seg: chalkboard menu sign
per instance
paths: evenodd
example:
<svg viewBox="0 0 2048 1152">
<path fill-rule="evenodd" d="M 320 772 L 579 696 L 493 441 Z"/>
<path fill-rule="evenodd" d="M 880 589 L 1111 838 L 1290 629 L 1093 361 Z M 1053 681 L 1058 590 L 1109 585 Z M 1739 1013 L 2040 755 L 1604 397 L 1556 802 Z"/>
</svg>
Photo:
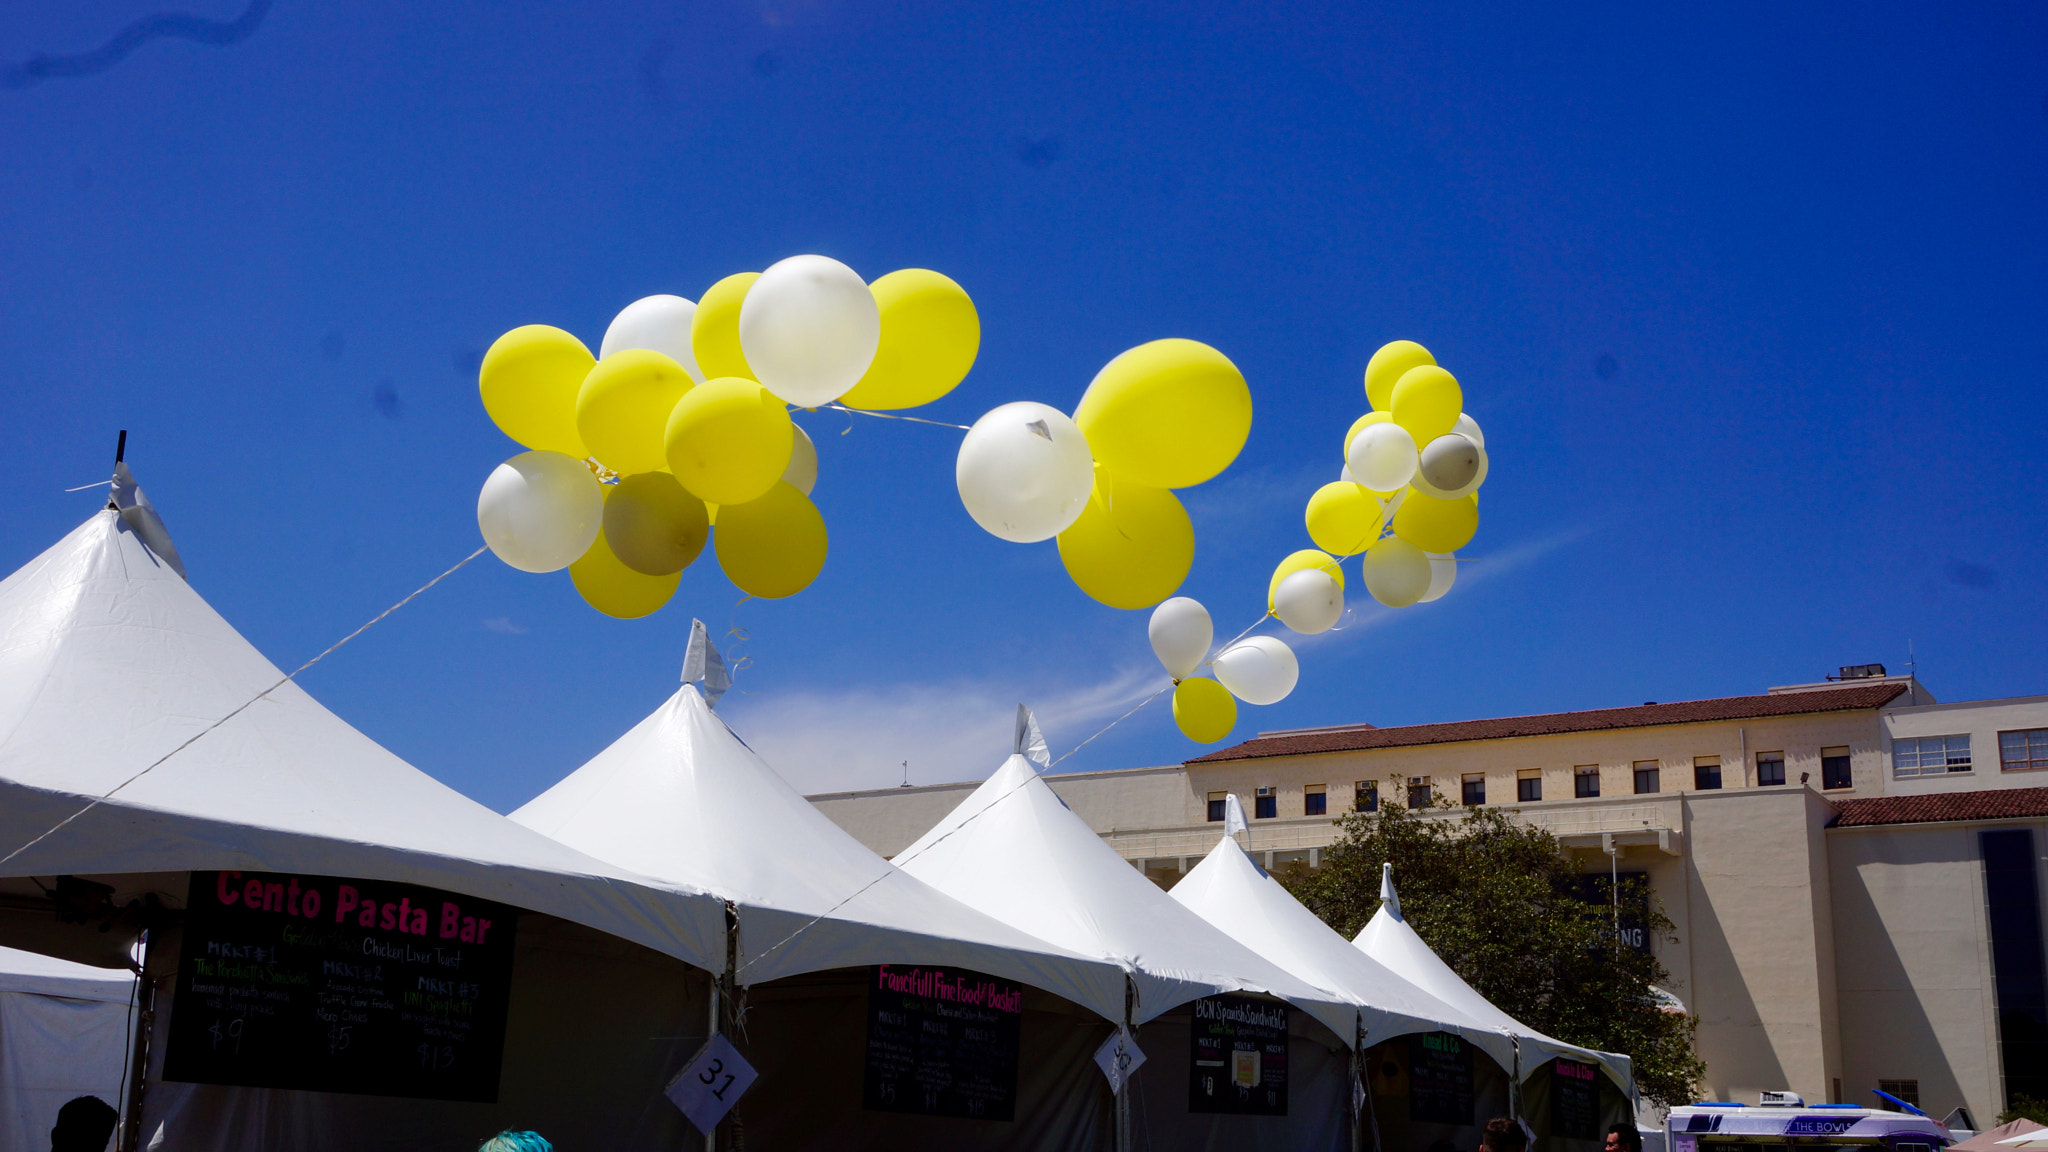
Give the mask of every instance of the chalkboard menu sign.
<svg viewBox="0 0 2048 1152">
<path fill-rule="evenodd" d="M 1466 1126 L 1474 1123 L 1473 1067 L 1471 1049 L 1463 1039 L 1453 1034 L 1439 1032 L 1409 1036 L 1409 1056 L 1410 1120 L 1418 1122 L 1432 1122 Z"/>
<path fill-rule="evenodd" d="M 1558 1058 L 1553 1061 L 1552 1077 L 1551 1136 L 1572 1139 L 1595 1140 L 1600 1138 L 1598 1119 L 1598 1072 L 1593 1064 Z"/>
<path fill-rule="evenodd" d="M 228 871 L 192 873 L 165 1060 L 165 1079 L 173 1081 L 493 1103 L 497 1101 L 517 911 L 505 905 L 409 884 Z"/>
<path fill-rule="evenodd" d="M 880 965 L 872 967 L 869 991 L 863 1106 L 869 1110 L 1007 1121 L 1014 1119 L 1024 989 L 1018 984 L 961 969 Z"/>
<path fill-rule="evenodd" d="M 1287 1115 L 1288 1055 L 1288 1007 L 1283 1003 L 1243 996 L 1218 995 L 1192 1001 L 1189 1112 L 1281 1116 Z"/>
</svg>

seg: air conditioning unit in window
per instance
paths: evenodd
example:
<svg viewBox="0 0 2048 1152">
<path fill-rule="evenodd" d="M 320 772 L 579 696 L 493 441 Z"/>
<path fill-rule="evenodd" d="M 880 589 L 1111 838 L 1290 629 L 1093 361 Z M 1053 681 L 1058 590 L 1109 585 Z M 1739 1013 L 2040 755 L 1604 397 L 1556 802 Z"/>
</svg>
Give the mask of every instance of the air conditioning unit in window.
<svg viewBox="0 0 2048 1152">
<path fill-rule="evenodd" d="M 1805 1106 L 1805 1102 L 1799 1094 L 1789 1091 L 1772 1091 L 1766 1090 L 1760 1092 L 1759 1106 L 1768 1107 L 1784 1107 L 1799 1108 Z"/>
</svg>

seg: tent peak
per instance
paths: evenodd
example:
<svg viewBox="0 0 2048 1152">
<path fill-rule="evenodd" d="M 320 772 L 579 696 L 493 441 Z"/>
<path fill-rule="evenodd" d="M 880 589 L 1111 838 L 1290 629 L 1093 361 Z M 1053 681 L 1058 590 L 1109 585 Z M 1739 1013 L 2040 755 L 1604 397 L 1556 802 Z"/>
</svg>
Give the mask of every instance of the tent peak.
<svg viewBox="0 0 2048 1152">
<path fill-rule="evenodd" d="M 1404 920 L 1392 876 L 1392 864 L 1383 862 L 1381 894 L 1383 909 L 1393 920 L 1400 921 Z"/>
<path fill-rule="evenodd" d="M 1032 710 L 1025 704 L 1019 702 L 1016 720 L 1013 754 L 1020 755 L 1037 764 L 1043 769 L 1050 769 L 1051 761 L 1048 744 Z"/>
<path fill-rule="evenodd" d="M 128 466 L 120 459 L 121 451 L 117 450 L 117 460 L 113 469 L 110 499 L 106 509 L 117 511 L 121 519 L 155 557 L 163 562 L 182 579 L 187 579 L 185 567 L 163 521 L 139 486 Z M 125 429 L 122 434 L 122 447 L 125 448 Z"/>
</svg>

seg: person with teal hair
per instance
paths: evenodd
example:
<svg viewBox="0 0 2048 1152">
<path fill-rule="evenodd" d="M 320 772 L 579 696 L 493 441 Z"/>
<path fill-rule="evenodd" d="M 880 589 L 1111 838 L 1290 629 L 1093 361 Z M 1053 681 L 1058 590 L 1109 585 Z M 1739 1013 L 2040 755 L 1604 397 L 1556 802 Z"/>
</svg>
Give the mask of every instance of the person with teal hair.
<svg viewBox="0 0 2048 1152">
<path fill-rule="evenodd" d="M 508 1129 L 487 1140 L 479 1146 L 478 1152 L 553 1152 L 553 1145 L 534 1131 L 517 1131 Z"/>
</svg>

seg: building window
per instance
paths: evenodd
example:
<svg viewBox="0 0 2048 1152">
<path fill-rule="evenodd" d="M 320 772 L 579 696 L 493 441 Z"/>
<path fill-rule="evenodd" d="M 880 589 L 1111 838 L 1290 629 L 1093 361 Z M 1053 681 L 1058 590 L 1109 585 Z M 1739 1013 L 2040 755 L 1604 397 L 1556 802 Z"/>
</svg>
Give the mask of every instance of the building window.
<svg viewBox="0 0 2048 1152">
<path fill-rule="evenodd" d="M 1598 765 L 1580 765 L 1574 767 L 1574 798 L 1597 798 L 1600 794 L 1600 777 Z"/>
<path fill-rule="evenodd" d="M 1271 819 L 1277 817 L 1277 799 L 1276 790 L 1271 787 L 1260 787 L 1256 789 L 1254 819 Z"/>
<path fill-rule="evenodd" d="M 1379 804 L 1377 781 L 1356 781 L 1354 796 L 1354 812 L 1376 812 Z"/>
<path fill-rule="evenodd" d="M 1759 752 L 1756 759 L 1757 769 L 1757 785 L 1762 786 L 1771 786 L 1782 785 L 1786 782 L 1783 752 Z"/>
<path fill-rule="evenodd" d="M 1537 768 L 1517 771 L 1517 801 L 1521 803 L 1537 802 L 1542 799 L 1542 789 L 1541 772 Z"/>
<path fill-rule="evenodd" d="M 1467 773 L 1462 776 L 1461 785 L 1461 795 L 1462 803 L 1468 806 L 1484 805 L 1486 801 L 1485 788 L 1485 777 L 1483 773 Z"/>
<path fill-rule="evenodd" d="M 1918 1108 L 1920 1104 L 1917 1079 L 1901 1079 L 1897 1080 L 1879 1079 L 1879 1090 L 1899 1100 Z"/>
<path fill-rule="evenodd" d="M 1635 794 L 1653 794 L 1661 791 L 1659 761 L 1635 761 L 1633 767 L 1634 789 Z"/>
<path fill-rule="evenodd" d="M 1847 747 L 1822 748 L 1821 755 L 1823 785 L 1824 789 L 1845 789 L 1853 786 L 1851 770 L 1850 751 Z"/>
<path fill-rule="evenodd" d="M 1304 796 L 1304 816 L 1322 816 L 1327 814 L 1327 785 L 1305 785 Z"/>
<path fill-rule="evenodd" d="M 2048 1048 L 2039 1039 L 2048 1023 L 2048 964 L 2044 964 L 2038 856 L 2031 828 L 1979 832 L 1984 871 L 1984 904 L 1989 929 L 1994 998 L 2007 1099 L 2048 1094 Z"/>
<path fill-rule="evenodd" d="M 1429 777 L 1410 777 L 1407 791 L 1407 805 L 1409 809 L 1426 809 L 1432 805 L 1431 781 Z"/>
<path fill-rule="evenodd" d="M 1914 738 L 1895 739 L 1892 744 L 1892 759 L 1895 776 L 1901 778 L 1942 775 L 1951 772 L 1971 772 L 1972 766 L 1968 735 L 1951 735 Z"/>
<path fill-rule="evenodd" d="M 2048 728 L 2005 732 L 1999 733 L 2002 770 L 2009 771 L 2048 768 Z"/>
<path fill-rule="evenodd" d="M 1694 786 L 1696 790 L 1717 790 L 1722 787 L 1721 774 L 1721 761 L 1719 756 L 1702 756 L 1695 758 L 1695 775 Z"/>
<path fill-rule="evenodd" d="M 1207 792 L 1207 821 L 1212 822 L 1221 822 L 1225 820 L 1227 792 Z"/>
</svg>

